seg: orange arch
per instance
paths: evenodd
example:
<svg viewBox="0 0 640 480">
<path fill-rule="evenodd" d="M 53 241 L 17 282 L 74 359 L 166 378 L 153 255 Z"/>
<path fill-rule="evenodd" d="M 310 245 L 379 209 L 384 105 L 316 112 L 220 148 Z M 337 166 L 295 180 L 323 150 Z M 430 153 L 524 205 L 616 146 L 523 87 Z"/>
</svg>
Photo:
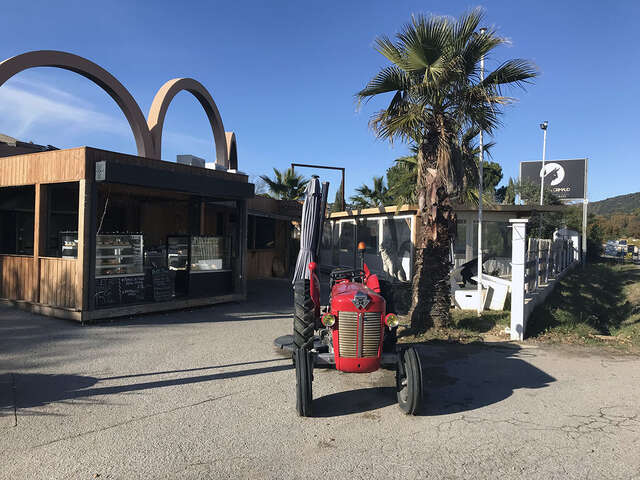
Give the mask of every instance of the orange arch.
<svg viewBox="0 0 640 480">
<path fill-rule="evenodd" d="M 176 78 L 165 83 L 158 91 L 152 103 L 147 120 L 149 130 L 154 147 L 154 154 L 155 158 L 161 159 L 162 155 L 161 148 L 163 125 L 168 107 L 176 94 L 184 90 L 192 93 L 203 107 L 211 125 L 216 147 L 216 163 L 229 169 L 229 159 L 223 123 L 215 102 L 205 87 L 196 80 L 189 78 Z"/>
<path fill-rule="evenodd" d="M 144 117 L 137 103 L 129 92 L 115 77 L 98 65 L 82 57 L 70 53 L 59 51 L 41 50 L 29 52 L 12 57 L 0 63 L 0 87 L 13 76 L 27 69 L 38 67 L 55 67 L 75 72 L 87 78 L 99 86 L 115 100 L 125 116 L 133 132 L 137 148 L 138 156 L 149 157 L 153 155 L 153 142 Z"/>
</svg>

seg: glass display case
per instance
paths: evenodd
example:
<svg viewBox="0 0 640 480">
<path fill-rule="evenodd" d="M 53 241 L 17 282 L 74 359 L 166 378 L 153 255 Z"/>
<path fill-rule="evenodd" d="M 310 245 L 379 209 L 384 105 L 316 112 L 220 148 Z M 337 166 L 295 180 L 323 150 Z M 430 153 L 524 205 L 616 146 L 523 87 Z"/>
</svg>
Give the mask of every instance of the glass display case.
<svg viewBox="0 0 640 480">
<path fill-rule="evenodd" d="M 179 271 L 186 271 L 189 263 L 189 253 L 190 237 L 186 236 L 169 236 L 167 239 L 167 265 L 170 270 Z"/>
<path fill-rule="evenodd" d="M 231 271 L 231 255 L 230 242 L 228 237 L 219 236 L 207 237 L 195 236 L 191 238 L 191 246 L 190 269 L 192 273 L 218 271 Z"/>
<path fill-rule="evenodd" d="M 146 246 L 144 250 L 144 266 L 150 268 L 167 268 L 167 253 L 166 246 L 158 246 L 152 247 Z"/>
<path fill-rule="evenodd" d="M 143 235 L 139 234 L 107 234 L 96 236 L 96 278 L 101 278 L 117 276 L 131 276 L 143 274 Z"/>
<path fill-rule="evenodd" d="M 169 236 L 167 240 L 167 263 L 174 282 L 176 296 L 187 296 L 192 297 L 225 294 L 233 290 L 232 262 L 232 247 L 231 236 Z"/>
<path fill-rule="evenodd" d="M 78 231 L 63 231 L 59 233 L 59 248 L 60 254 L 62 258 L 77 258 L 78 248 Z"/>
</svg>

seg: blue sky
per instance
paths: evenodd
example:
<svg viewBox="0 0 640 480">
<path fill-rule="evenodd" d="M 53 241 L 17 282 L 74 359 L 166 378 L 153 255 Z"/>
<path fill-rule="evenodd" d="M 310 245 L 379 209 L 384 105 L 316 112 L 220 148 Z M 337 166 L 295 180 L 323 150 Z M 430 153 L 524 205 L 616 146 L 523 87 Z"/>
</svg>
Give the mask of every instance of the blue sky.
<svg viewBox="0 0 640 480">
<path fill-rule="evenodd" d="M 638 170 L 638 79 L 640 75 L 637 19 L 640 14 L 639 1 L 598 2 L 587 0 L 570 2 L 535 2 L 489 1 L 481 2 L 355 1 L 115 2 L 13 2 L 3 6 L 0 21 L 0 60 L 37 48 L 63 50 L 85 56 L 113 73 L 133 95 L 145 115 L 158 88 L 168 79 L 184 76 L 196 78 L 208 88 L 219 107 L 226 130 L 237 132 L 240 169 L 251 174 L 271 173 L 271 167 L 285 168 L 292 162 L 347 166 L 347 194 L 374 175 L 382 175 L 396 157 L 406 154 L 406 147 L 376 140 L 367 125 L 368 117 L 385 102 L 371 102 L 358 111 L 353 96 L 386 62 L 373 48 L 373 40 L 380 34 L 393 35 L 415 13 L 455 15 L 479 4 L 486 9 L 486 24 L 494 26 L 513 42 L 487 61 L 490 68 L 506 58 L 521 57 L 535 61 L 542 75 L 526 91 L 512 90 L 518 102 L 506 109 L 502 127 L 495 134 L 494 160 L 502 165 L 506 178 L 517 175 L 519 161 L 540 159 L 543 145 L 539 122 L 549 120 L 547 159 L 589 157 L 589 194 L 591 201 L 640 190 Z M 0 88 L 0 132 L 23 139 L 64 148 L 86 145 L 136 154 L 133 138 L 125 119 L 113 101 L 100 88 L 76 74 L 51 68 L 39 68 L 20 73 Z M 213 141 L 206 117 L 195 98 L 181 92 L 170 107 L 164 127 L 163 159 L 174 160 L 177 153 L 190 153 L 213 160 Z M 338 175 L 322 173 L 336 189 Z"/>
</svg>

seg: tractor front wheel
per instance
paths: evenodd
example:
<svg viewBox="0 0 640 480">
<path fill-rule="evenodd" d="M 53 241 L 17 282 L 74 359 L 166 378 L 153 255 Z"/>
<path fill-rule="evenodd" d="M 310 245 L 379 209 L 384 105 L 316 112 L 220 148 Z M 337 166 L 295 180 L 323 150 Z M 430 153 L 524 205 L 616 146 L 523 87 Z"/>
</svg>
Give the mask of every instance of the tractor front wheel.
<svg viewBox="0 0 640 480">
<path fill-rule="evenodd" d="M 294 317 L 293 328 L 295 348 L 303 348 L 310 349 L 313 345 L 313 341 L 315 325 L 315 305 L 312 299 L 310 289 L 310 281 L 307 279 L 300 279 L 295 282 L 294 287 Z"/>
<path fill-rule="evenodd" d="M 308 417 L 312 416 L 312 399 L 313 363 L 312 353 L 307 348 L 297 348 L 294 353 L 294 360 L 296 371 L 296 408 L 299 415 L 304 417 Z"/>
<path fill-rule="evenodd" d="M 403 351 L 399 357 L 396 375 L 397 397 L 399 406 L 406 414 L 415 415 L 418 413 L 422 403 L 423 392 L 422 383 L 422 369 L 419 355 L 415 349 L 411 347 Z"/>
</svg>

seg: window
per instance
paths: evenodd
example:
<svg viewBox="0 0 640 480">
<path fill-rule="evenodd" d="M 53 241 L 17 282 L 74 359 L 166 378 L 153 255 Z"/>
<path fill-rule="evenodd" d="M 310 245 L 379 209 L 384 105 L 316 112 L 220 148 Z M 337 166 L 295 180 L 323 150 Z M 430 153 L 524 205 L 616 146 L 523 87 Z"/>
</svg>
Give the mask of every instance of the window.
<svg viewBox="0 0 640 480">
<path fill-rule="evenodd" d="M 382 245 L 385 246 L 388 251 L 391 251 L 400 256 L 405 256 L 410 255 L 411 249 L 411 218 L 388 218 L 383 220 L 383 238 Z"/>
<path fill-rule="evenodd" d="M 411 218 L 385 218 L 383 221 L 383 238 L 379 248 L 382 255 L 385 272 L 390 276 L 399 280 L 404 281 L 410 280 L 412 268 L 411 261 L 412 261 Z"/>
<path fill-rule="evenodd" d="M 78 182 L 49 185 L 47 186 L 48 196 L 49 215 L 46 227 L 46 250 L 45 255 L 52 257 L 77 257 L 78 233 Z"/>
<path fill-rule="evenodd" d="M 376 254 L 378 253 L 379 219 L 370 220 L 366 219 L 361 219 L 357 225 L 357 242 L 364 242 L 366 247 L 365 253 Z"/>
<path fill-rule="evenodd" d="M 321 249 L 326 250 L 332 250 L 332 226 L 331 222 L 327 220 L 323 225 L 323 233 L 321 243 Z"/>
<path fill-rule="evenodd" d="M 340 227 L 340 223 L 335 223 L 333 224 L 332 235 L 332 249 L 336 252 L 339 248 L 339 239 Z"/>
<path fill-rule="evenodd" d="M 511 257 L 511 234 L 508 222 L 492 221 L 483 221 L 482 244 L 483 254 L 495 257 Z M 474 220 L 473 251 L 475 257 L 477 250 L 478 222 Z"/>
<path fill-rule="evenodd" d="M 0 191 L 0 254 L 33 255 L 34 239 L 34 220 L 35 190 L 34 186 L 29 186 L 25 187 L 16 187 L 2 188 Z"/>
<path fill-rule="evenodd" d="M 466 235 L 467 227 L 466 220 L 458 220 L 457 223 L 456 237 L 454 245 L 454 253 L 459 254 L 466 254 Z"/>
<path fill-rule="evenodd" d="M 271 249 L 275 248 L 275 229 L 276 220 L 259 216 L 249 215 L 248 220 L 248 249 Z"/>
<path fill-rule="evenodd" d="M 348 222 L 340 222 L 340 226 L 339 249 L 343 252 L 354 252 L 355 234 L 355 224 Z"/>
</svg>

